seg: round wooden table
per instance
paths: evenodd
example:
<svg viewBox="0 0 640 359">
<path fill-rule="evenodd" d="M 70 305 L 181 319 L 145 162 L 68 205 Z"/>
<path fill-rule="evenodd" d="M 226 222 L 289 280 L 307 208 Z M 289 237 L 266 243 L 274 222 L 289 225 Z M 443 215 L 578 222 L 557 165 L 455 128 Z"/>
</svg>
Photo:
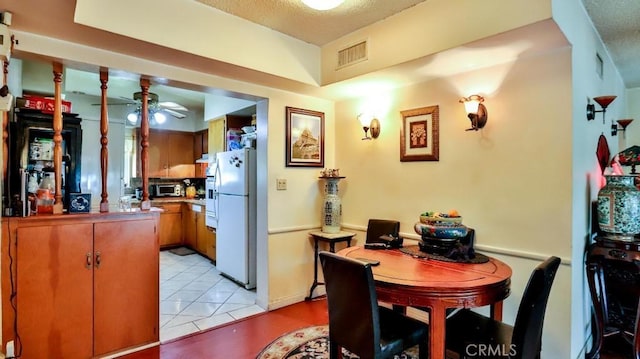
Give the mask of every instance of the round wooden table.
<svg viewBox="0 0 640 359">
<path fill-rule="evenodd" d="M 488 262 L 480 264 L 455 263 L 415 257 L 396 250 L 371 250 L 358 246 L 342 249 L 338 254 L 354 259 L 361 258 L 377 260 L 381 263 L 372 267 L 378 300 L 400 306 L 428 307 L 430 327 L 429 348 L 431 359 L 441 359 L 445 358 L 446 308 L 469 308 L 490 305 L 492 318 L 502 320 L 502 302 L 510 293 L 510 278 L 513 272 L 508 265 L 496 259 L 490 257 Z"/>
</svg>

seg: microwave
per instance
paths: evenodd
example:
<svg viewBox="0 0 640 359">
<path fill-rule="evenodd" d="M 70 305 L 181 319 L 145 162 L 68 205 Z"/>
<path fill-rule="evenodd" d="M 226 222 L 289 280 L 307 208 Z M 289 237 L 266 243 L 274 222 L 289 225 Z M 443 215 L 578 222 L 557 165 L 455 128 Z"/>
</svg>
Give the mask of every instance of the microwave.
<svg viewBox="0 0 640 359">
<path fill-rule="evenodd" d="M 177 184 L 156 184 L 152 186 L 155 197 L 177 197 L 181 196 L 181 185 Z"/>
</svg>

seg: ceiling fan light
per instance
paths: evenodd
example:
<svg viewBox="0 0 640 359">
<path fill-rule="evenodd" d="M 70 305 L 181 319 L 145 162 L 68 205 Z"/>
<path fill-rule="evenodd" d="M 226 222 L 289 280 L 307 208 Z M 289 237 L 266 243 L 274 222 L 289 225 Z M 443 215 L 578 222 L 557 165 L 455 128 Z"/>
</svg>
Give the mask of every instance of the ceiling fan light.
<svg viewBox="0 0 640 359">
<path fill-rule="evenodd" d="M 345 1 L 343 0 L 302 0 L 303 3 L 309 7 L 310 7 L 317 10 L 323 11 L 332 9 L 338 6 Z"/>
<path fill-rule="evenodd" d="M 166 115 L 160 112 L 156 112 L 153 114 L 154 120 L 159 124 L 163 124 L 165 121 L 166 123 Z"/>
<path fill-rule="evenodd" d="M 127 120 L 132 124 L 136 124 L 138 120 L 138 116 L 137 112 L 132 112 L 127 115 Z"/>
</svg>

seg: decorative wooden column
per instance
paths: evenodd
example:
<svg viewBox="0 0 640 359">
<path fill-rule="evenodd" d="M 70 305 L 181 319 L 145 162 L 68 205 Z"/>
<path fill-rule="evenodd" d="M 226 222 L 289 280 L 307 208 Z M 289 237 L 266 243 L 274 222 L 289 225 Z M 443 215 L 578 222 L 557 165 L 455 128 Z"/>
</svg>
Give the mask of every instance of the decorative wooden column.
<svg viewBox="0 0 640 359">
<path fill-rule="evenodd" d="M 6 179 L 8 164 L 8 141 L 7 143 L 8 135 L 9 111 L 2 111 L 2 127 L 3 149 L 3 179 Z M 3 78 L 3 84 L 6 85 L 8 80 L 8 71 L 9 61 L 4 61 Z"/>
<path fill-rule="evenodd" d="M 2 114 L 2 130 L 3 152 L 3 179 L 6 179 L 8 164 L 8 143 L 7 141 L 9 133 L 8 127 L 9 119 L 9 112 L 5 110 Z M 10 61 L 4 61 L 3 68 L 3 84 L 7 86 L 8 78 L 8 68 Z M 14 52 L 13 51 L 14 45 L 14 37 L 12 34 L 11 39 L 11 46 L 10 53 Z"/>
<path fill-rule="evenodd" d="M 141 125 L 140 129 L 141 137 L 141 158 L 142 184 L 142 199 L 140 205 L 141 210 L 146 211 L 150 210 L 151 206 L 149 198 L 149 189 L 148 166 L 149 127 L 148 108 L 149 87 L 150 83 L 148 79 L 141 78 L 140 83 L 142 95 L 141 102 L 141 111 L 140 115 L 141 119 Z"/>
<path fill-rule="evenodd" d="M 102 68 L 100 70 L 101 94 L 101 117 L 100 121 L 101 141 L 100 139 L 101 147 L 101 176 L 102 188 L 100 208 L 100 212 L 109 212 L 109 206 L 107 188 L 108 157 L 108 121 L 107 98 L 108 69 Z"/>
<path fill-rule="evenodd" d="M 63 214 L 62 191 L 62 178 L 61 174 L 62 160 L 62 149 L 61 145 L 62 139 L 62 129 L 63 125 L 62 120 L 62 113 L 61 104 L 62 106 L 61 89 L 62 75 L 63 67 L 61 63 L 55 62 L 53 64 L 54 86 L 54 103 L 53 126 L 54 134 L 53 138 L 54 144 L 54 160 L 55 182 L 55 200 L 53 208 L 53 214 Z"/>
</svg>

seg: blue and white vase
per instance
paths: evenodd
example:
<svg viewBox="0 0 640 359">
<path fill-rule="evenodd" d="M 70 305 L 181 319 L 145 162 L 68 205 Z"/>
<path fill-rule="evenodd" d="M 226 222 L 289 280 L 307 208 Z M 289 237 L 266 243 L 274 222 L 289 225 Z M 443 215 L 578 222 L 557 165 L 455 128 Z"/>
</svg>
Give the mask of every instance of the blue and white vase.
<svg viewBox="0 0 640 359">
<path fill-rule="evenodd" d="M 341 217 L 342 213 L 341 200 L 338 194 L 338 181 L 345 177 L 320 177 L 326 181 L 325 186 L 325 194 L 322 211 L 322 232 L 327 233 L 338 233 L 341 229 Z"/>
<path fill-rule="evenodd" d="M 599 190 L 597 204 L 598 223 L 600 230 L 609 236 L 615 239 L 626 240 L 634 240 L 634 235 L 640 233 L 640 191 L 635 187 L 634 182 L 635 176 L 621 175 L 606 175 L 606 185 Z"/>
</svg>

